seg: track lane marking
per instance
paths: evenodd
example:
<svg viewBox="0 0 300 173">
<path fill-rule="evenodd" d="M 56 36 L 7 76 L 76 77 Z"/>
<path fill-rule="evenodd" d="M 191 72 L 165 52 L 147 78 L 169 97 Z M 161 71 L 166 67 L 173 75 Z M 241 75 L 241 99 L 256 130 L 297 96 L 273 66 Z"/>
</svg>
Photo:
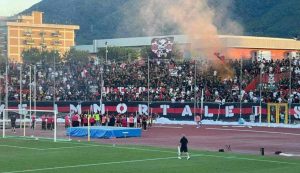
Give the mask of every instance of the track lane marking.
<svg viewBox="0 0 300 173">
<path fill-rule="evenodd" d="M 299 133 L 295 133 L 281 132 L 275 132 L 267 131 L 255 130 L 251 130 L 235 129 L 231 129 L 215 128 L 206 128 L 204 129 L 212 130 L 227 131 L 232 131 L 247 132 L 260 133 L 275 134 L 289 135 L 300 136 L 300 134 Z"/>
</svg>

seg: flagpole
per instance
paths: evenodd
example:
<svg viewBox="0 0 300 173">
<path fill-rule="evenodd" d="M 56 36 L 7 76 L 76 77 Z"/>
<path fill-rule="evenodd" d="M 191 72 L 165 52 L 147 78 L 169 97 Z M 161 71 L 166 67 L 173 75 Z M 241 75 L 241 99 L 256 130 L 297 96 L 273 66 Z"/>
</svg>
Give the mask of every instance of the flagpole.
<svg viewBox="0 0 300 173">
<path fill-rule="evenodd" d="M 2 81 L 0 77 L 0 106 L 1 108 L 2 102 L 2 82 L 1 81 Z M 1 112 L 0 114 L 1 116 Z"/>
<path fill-rule="evenodd" d="M 29 114 L 31 120 L 32 112 L 32 67 L 30 63 L 29 69 L 30 67 L 29 74 L 30 72 L 29 81 L 29 95 L 30 93 L 29 100 L 30 98 L 29 103 L 29 111 L 30 109 Z M 26 136 L 26 131 L 25 133 L 26 122 L 25 113 L 24 115 L 24 127 L 23 136 Z"/>
<path fill-rule="evenodd" d="M 262 69 L 263 67 L 261 62 L 260 67 L 260 81 L 259 85 L 260 89 L 260 101 L 259 99 L 260 103 L 260 108 L 259 115 L 260 113 L 259 118 L 259 123 L 261 123 L 262 119 Z"/>
<path fill-rule="evenodd" d="M 6 57 L 6 71 L 5 86 L 5 94 L 6 92 L 5 99 L 5 109 L 8 109 L 8 64 L 9 66 L 8 61 L 8 57 Z M 6 110 L 4 110 L 3 113 L 3 139 L 5 136 L 5 124 L 6 114 Z"/>
<path fill-rule="evenodd" d="M 107 64 L 108 50 L 108 42 L 105 42 L 105 63 Z"/>
<path fill-rule="evenodd" d="M 203 104 L 204 100 L 204 91 L 202 88 L 201 99 L 201 120 L 203 116 L 203 112 L 204 102 Z"/>
<path fill-rule="evenodd" d="M 56 71 L 56 68 L 55 55 L 53 57 L 54 72 L 53 75 L 54 73 L 53 83 L 54 87 L 53 85 L 53 103 L 54 119 L 54 142 L 56 142 L 57 134 L 57 113 L 55 107 L 55 102 L 56 96 L 55 98 L 56 90 L 55 92 L 56 88 L 56 77 L 55 79 L 56 75 L 55 77 L 56 73 L 55 75 Z"/>
<path fill-rule="evenodd" d="M 19 80 L 20 84 L 20 92 L 19 90 L 20 98 L 20 104 L 19 109 L 23 109 L 22 108 L 22 63 L 20 66 L 20 82 Z M 24 113 L 22 112 L 21 111 L 21 110 L 18 112 L 22 114 Z"/>
<path fill-rule="evenodd" d="M 243 65 L 243 58 L 241 58 L 240 74 L 240 119 L 242 116 L 242 73 L 243 69 L 242 71 Z"/>
<path fill-rule="evenodd" d="M 195 59 L 194 64 L 195 62 L 194 67 L 194 79 L 195 77 L 194 82 L 194 119 L 196 115 L 196 104 L 197 100 L 196 87 L 196 79 L 197 73 L 196 72 L 197 68 L 196 63 L 197 65 L 197 61 Z"/>
<path fill-rule="evenodd" d="M 100 83 L 101 81 L 100 88 L 101 86 L 100 93 L 101 91 L 100 96 L 100 113 L 102 113 L 102 107 L 103 93 L 103 88 L 104 84 L 103 77 L 103 68 L 101 64 L 100 71 Z"/>
<path fill-rule="evenodd" d="M 148 102 L 148 107 L 147 112 L 148 110 L 148 114 L 149 116 L 150 102 L 150 90 L 149 92 L 150 86 L 150 67 L 149 56 L 147 56 L 148 62 L 148 77 L 146 78 L 148 78 L 147 82 L 147 86 L 148 90 L 147 88 Z"/>
<path fill-rule="evenodd" d="M 288 103 L 288 112 L 289 124 L 291 123 L 291 119 L 290 110 L 292 101 L 291 98 L 292 100 L 291 96 L 292 90 L 292 64 L 291 66 L 292 62 L 291 62 L 292 60 L 290 56 L 289 59 L 289 99 L 287 100 L 290 100 Z"/>
<path fill-rule="evenodd" d="M 34 115 L 36 119 L 36 109 L 37 95 L 37 82 L 36 79 L 37 81 L 36 76 L 36 71 L 37 73 L 36 64 L 34 67 Z M 31 116 L 30 118 L 32 118 Z"/>
</svg>

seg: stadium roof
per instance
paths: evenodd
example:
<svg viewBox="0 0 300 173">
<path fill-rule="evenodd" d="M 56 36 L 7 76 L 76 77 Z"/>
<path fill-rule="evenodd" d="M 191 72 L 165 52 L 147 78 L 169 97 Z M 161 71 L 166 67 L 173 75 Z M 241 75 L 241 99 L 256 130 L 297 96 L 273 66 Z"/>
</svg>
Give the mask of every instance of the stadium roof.
<svg viewBox="0 0 300 173">
<path fill-rule="evenodd" d="M 296 50 L 300 50 L 300 41 L 294 40 L 295 39 L 281 38 L 264 37 L 244 36 L 222 35 L 218 35 L 222 43 L 223 42 L 224 46 L 231 48 L 244 48 L 267 49 L 279 49 Z M 140 47 L 144 46 L 151 45 L 151 41 L 153 38 L 170 37 L 174 37 L 174 42 L 177 44 L 187 44 L 191 42 L 186 35 L 167 35 L 163 36 L 139 37 L 124 38 L 106 39 L 94 40 L 92 45 L 83 45 L 75 46 L 75 49 L 79 50 L 83 50 L 87 51 L 91 53 L 96 53 L 98 48 L 106 47 L 106 42 L 109 47 Z"/>
</svg>

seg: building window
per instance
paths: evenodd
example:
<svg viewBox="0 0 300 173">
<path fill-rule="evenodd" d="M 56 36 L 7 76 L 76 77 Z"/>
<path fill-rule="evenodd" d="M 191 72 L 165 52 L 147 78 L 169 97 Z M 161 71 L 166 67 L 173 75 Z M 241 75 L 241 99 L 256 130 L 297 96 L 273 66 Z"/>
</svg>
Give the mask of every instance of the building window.
<svg viewBox="0 0 300 173">
<path fill-rule="evenodd" d="M 58 31 L 56 31 L 51 34 L 53 38 L 54 37 L 61 37 L 61 33 Z"/>
</svg>

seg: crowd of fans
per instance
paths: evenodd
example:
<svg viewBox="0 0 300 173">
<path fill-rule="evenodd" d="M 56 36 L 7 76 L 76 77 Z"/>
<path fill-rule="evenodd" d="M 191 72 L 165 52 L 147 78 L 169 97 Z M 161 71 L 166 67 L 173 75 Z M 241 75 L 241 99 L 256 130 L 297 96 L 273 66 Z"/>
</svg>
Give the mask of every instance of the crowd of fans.
<svg viewBox="0 0 300 173">
<path fill-rule="evenodd" d="M 67 128 L 71 126 L 73 127 L 86 126 L 106 126 L 127 127 L 141 127 L 145 130 L 150 127 L 152 126 L 153 121 L 157 116 L 158 115 L 153 115 L 149 116 L 145 115 L 139 115 L 129 114 L 131 115 L 120 114 L 116 115 L 112 114 L 108 115 L 109 114 L 103 115 L 97 113 L 91 114 L 86 112 L 80 114 L 76 113 L 72 114 L 71 118 L 69 115 L 65 116 L 65 127 Z M 46 120 L 45 123 L 46 125 Z"/>
<path fill-rule="evenodd" d="M 263 102 L 287 102 L 300 103 L 300 61 L 294 58 L 290 63 L 289 59 L 265 61 L 259 62 L 250 60 L 243 60 L 242 65 L 240 60 L 226 60 L 222 66 L 227 67 L 225 70 L 212 65 L 210 61 L 202 60 L 196 61 L 196 69 L 195 66 L 195 61 L 184 61 L 176 62 L 173 60 L 151 60 L 149 66 L 149 101 L 193 102 L 201 99 L 203 89 L 204 102 L 241 102 L 259 102 L 260 98 L 260 87 Z M 129 62 L 110 62 L 103 66 L 93 60 L 85 62 L 73 61 L 56 63 L 54 72 L 54 65 L 43 62 L 36 64 L 36 74 L 32 66 L 31 74 L 32 98 L 34 95 L 34 73 L 36 76 L 36 95 L 37 101 L 52 101 L 55 90 L 55 101 L 94 101 L 102 99 L 104 101 L 148 101 L 148 66 L 147 61 L 142 60 Z M 10 63 L 8 72 L 9 86 L 9 101 L 15 101 L 20 99 L 20 64 Z M 30 74 L 29 65 L 22 64 L 22 100 L 30 100 Z M 4 100 L 5 90 L 5 63 L 0 64 L 0 83 L 1 99 Z M 289 89 L 290 67 L 291 65 L 291 92 Z M 247 89 L 251 82 L 254 87 Z M 262 85 L 258 85 L 261 78 Z M 259 82 L 253 84 L 254 79 Z M 103 85 L 102 94 L 101 93 L 101 85 Z"/>
</svg>

